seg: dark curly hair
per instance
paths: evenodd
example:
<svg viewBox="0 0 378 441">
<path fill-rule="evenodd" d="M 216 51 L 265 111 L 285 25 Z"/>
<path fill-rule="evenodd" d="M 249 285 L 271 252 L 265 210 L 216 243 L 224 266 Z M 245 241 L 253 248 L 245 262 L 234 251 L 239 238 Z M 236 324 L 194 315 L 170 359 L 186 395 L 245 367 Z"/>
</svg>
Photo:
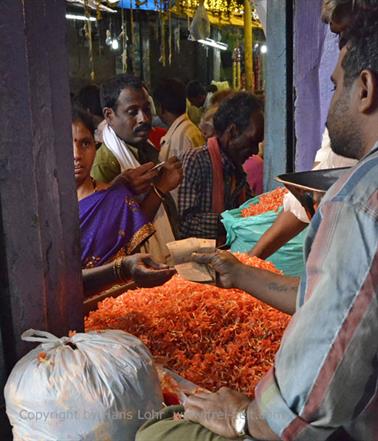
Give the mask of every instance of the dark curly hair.
<svg viewBox="0 0 378 441">
<path fill-rule="evenodd" d="M 218 136 L 221 136 L 232 123 L 236 126 L 239 132 L 245 131 L 249 125 L 251 120 L 251 116 L 256 112 L 263 110 L 261 101 L 257 97 L 250 93 L 246 92 L 239 92 L 225 99 L 214 116 L 213 123 L 215 131 Z"/>
<path fill-rule="evenodd" d="M 122 74 L 114 77 L 102 85 L 100 91 L 101 104 L 103 108 L 106 107 L 111 108 L 116 111 L 119 96 L 122 90 L 127 87 L 132 89 L 139 90 L 143 89 L 143 84 L 140 79 L 133 75 L 127 74 Z"/>
<path fill-rule="evenodd" d="M 344 80 L 346 86 L 350 86 L 357 76 L 365 69 L 372 71 L 378 78 L 378 9 L 373 13 L 372 9 L 367 8 L 365 11 L 360 9 L 351 27 L 343 36 L 344 41 L 347 47 L 347 51 L 343 60 L 342 66 L 344 70 Z M 373 4 L 378 8 L 378 1 L 371 0 L 370 3 Z"/>
</svg>

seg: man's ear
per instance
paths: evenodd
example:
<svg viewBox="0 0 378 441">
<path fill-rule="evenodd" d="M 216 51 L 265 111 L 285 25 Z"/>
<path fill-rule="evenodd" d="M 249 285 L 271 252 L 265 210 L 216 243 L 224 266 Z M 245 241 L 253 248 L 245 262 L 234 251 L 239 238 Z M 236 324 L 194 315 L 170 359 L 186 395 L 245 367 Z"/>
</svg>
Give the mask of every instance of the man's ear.
<svg viewBox="0 0 378 441">
<path fill-rule="evenodd" d="M 359 103 L 358 107 L 360 112 L 365 114 L 377 110 L 378 104 L 378 99 L 377 92 L 378 94 L 377 83 L 377 79 L 375 75 L 372 71 L 366 69 L 361 72 L 357 81 Z"/>
<path fill-rule="evenodd" d="M 226 129 L 224 133 L 224 135 L 227 141 L 230 141 L 234 139 L 238 136 L 238 131 L 236 125 L 233 123 L 231 123 Z"/>
<path fill-rule="evenodd" d="M 109 107 L 105 107 L 104 109 L 103 107 L 103 113 L 104 117 L 108 124 L 110 124 L 112 121 L 114 113 L 113 109 Z"/>
</svg>

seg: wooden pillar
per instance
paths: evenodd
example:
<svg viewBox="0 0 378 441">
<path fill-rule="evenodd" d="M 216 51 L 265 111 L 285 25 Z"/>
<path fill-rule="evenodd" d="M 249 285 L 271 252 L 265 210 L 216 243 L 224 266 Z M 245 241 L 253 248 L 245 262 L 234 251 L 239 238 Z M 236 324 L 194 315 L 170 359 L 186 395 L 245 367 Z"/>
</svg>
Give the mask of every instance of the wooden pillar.
<svg viewBox="0 0 378 441">
<path fill-rule="evenodd" d="M 268 51 L 266 57 L 265 132 L 264 171 L 264 187 L 267 192 L 277 186 L 274 180 L 275 176 L 293 170 L 294 136 L 293 75 L 293 6 L 294 0 L 267 0 L 267 45 Z"/>
<path fill-rule="evenodd" d="M 18 358 L 32 349 L 32 345 L 21 342 L 20 335 L 24 330 L 31 328 L 47 330 L 59 336 L 64 335 L 71 329 L 83 330 L 82 306 L 83 302 L 80 263 L 80 248 L 77 201 L 73 173 L 73 167 L 68 76 L 68 58 L 66 43 L 65 2 L 60 0 L 1 0 L 0 37 L 1 42 L 0 61 L 0 124 L 1 130 L 0 153 L 0 284 L 1 288 L 0 305 L 0 380 L 4 381 L 6 376 Z M 1 433 L 0 440 L 8 439 Z"/>
<path fill-rule="evenodd" d="M 253 58 L 253 38 L 252 19 L 251 0 L 244 0 L 244 35 L 245 43 L 244 41 L 245 61 L 246 87 L 247 90 L 253 90 L 254 86 Z"/>
</svg>

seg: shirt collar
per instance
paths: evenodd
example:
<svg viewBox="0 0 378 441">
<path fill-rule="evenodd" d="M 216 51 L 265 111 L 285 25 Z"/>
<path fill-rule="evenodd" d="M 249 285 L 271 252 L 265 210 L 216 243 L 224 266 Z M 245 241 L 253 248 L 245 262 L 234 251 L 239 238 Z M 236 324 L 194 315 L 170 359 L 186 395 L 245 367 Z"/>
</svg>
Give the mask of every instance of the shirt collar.
<svg viewBox="0 0 378 441">
<path fill-rule="evenodd" d="M 378 149 L 378 141 L 377 141 L 366 155 L 363 156 L 363 158 L 361 158 L 361 160 L 376 152 Z"/>
<path fill-rule="evenodd" d="M 232 161 L 223 150 L 219 140 L 218 141 L 220 148 L 220 150 L 222 161 L 223 164 L 226 169 L 231 170 L 236 172 L 237 174 L 242 173 L 244 174 L 242 167 L 242 166 L 235 165 Z"/>
<path fill-rule="evenodd" d="M 189 119 L 186 113 L 184 113 L 184 114 L 175 119 L 171 126 L 169 128 L 167 132 L 161 139 L 161 145 L 168 139 L 171 137 L 176 130 L 184 121 L 189 120 Z"/>
</svg>

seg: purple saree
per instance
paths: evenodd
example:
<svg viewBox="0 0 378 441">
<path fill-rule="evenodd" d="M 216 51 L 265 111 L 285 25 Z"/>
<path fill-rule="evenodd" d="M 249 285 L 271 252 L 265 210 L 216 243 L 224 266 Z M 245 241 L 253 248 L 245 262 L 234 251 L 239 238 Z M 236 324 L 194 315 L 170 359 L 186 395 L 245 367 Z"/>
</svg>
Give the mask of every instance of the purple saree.
<svg viewBox="0 0 378 441">
<path fill-rule="evenodd" d="M 130 254 L 149 237 L 154 233 L 154 227 L 147 220 L 138 203 L 134 200 L 131 192 L 122 183 L 104 190 L 95 192 L 79 201 L 81 240 L 81 262 L 82 268 L 89 268 L 98 266 L 111 261 L 119 255 Z"/>
</svg>

